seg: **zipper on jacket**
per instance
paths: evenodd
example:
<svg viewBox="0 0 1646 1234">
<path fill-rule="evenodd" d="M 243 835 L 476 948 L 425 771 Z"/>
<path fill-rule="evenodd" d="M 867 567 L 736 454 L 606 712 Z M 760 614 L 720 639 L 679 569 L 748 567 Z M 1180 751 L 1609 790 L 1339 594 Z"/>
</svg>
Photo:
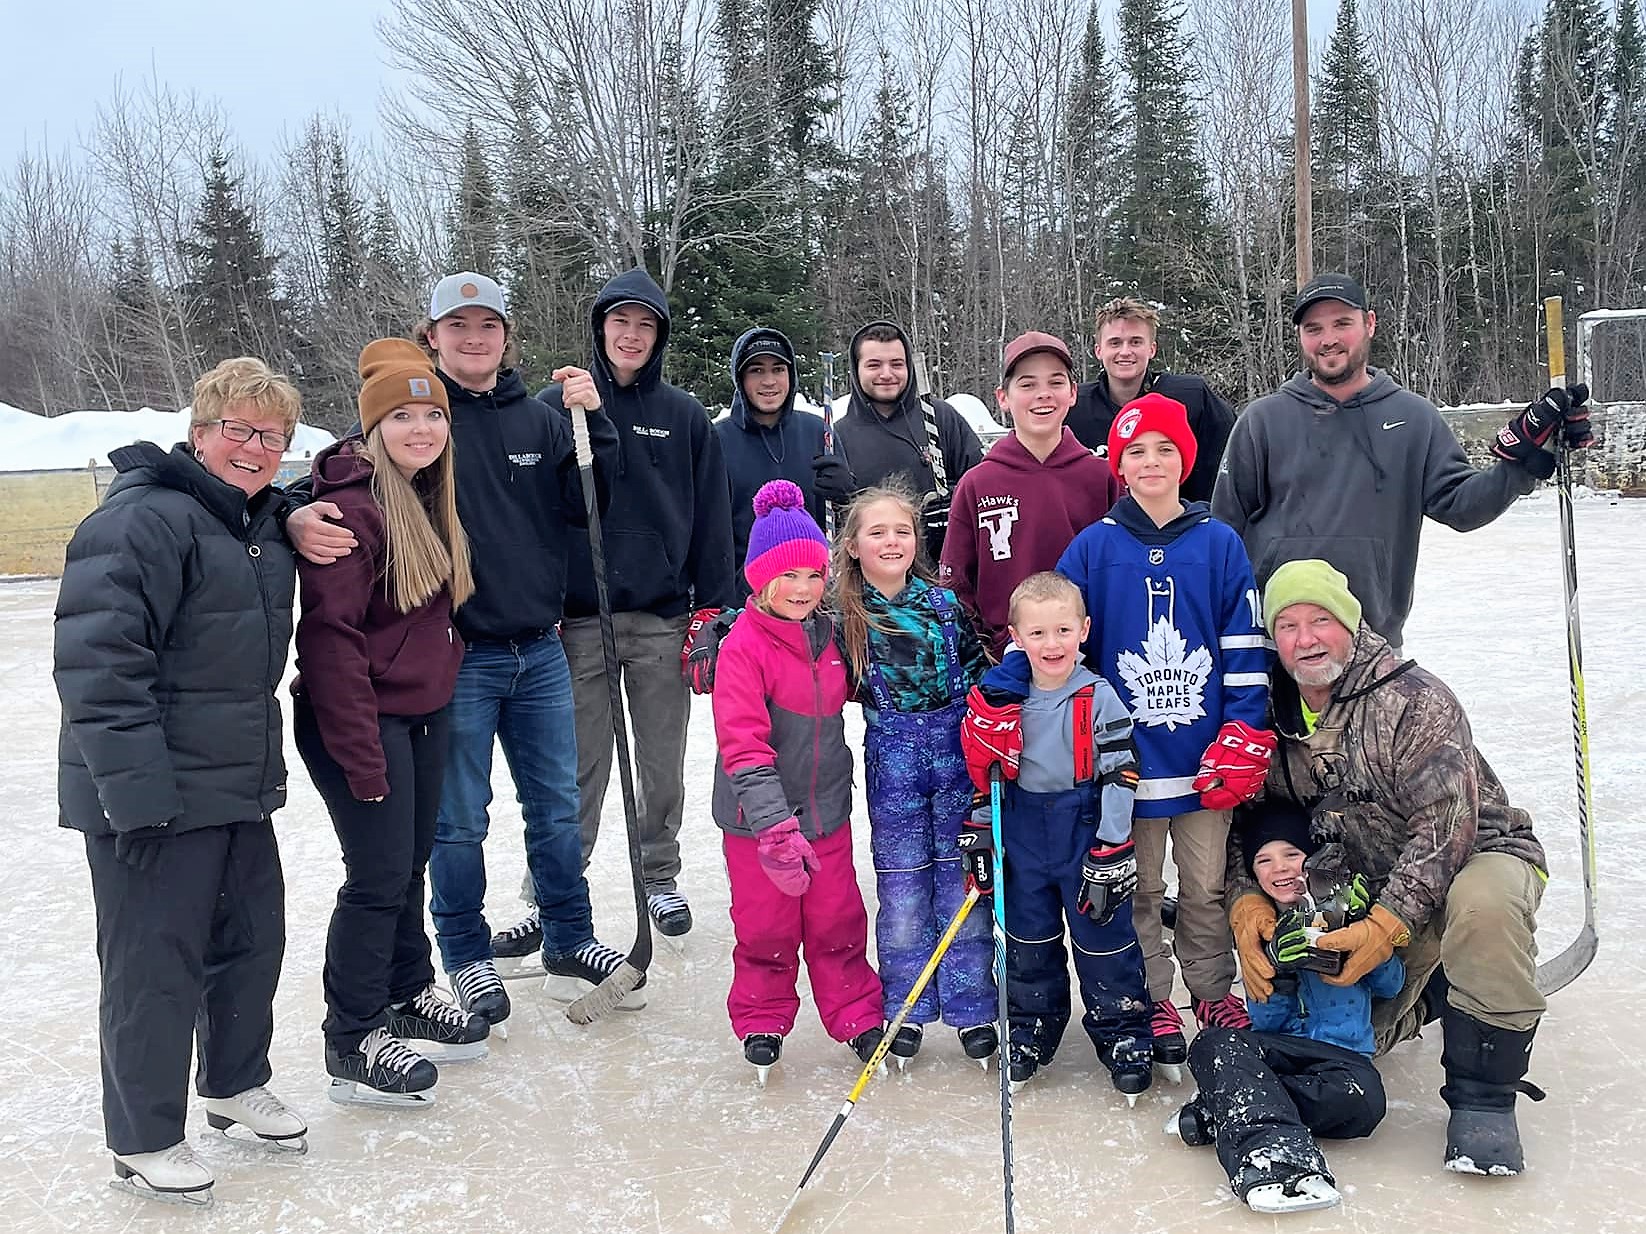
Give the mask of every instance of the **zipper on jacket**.
<svg viewBox="0 0 1646 1234">
<path fill-rule="evenodd" d="M 819 820 L 816 799 L 816 790 L 821 749 L 822 706 L 823 698 L 821 690 L 820 654 L 810 657 L 810 666 L 814 689 L 814 737 L 810 776 L 809 807 L 818 839 L 824 835 L 823 822 Z M 803 637 L 807 634 L 802 629 Z M 824 652 L 829 648 L 825 645 Z"/>
<path fill-rule="evenodd" d="M 265 722 L 265 739 L 263 745 L 263 766 L 259 781 L 259 798 L 268 791 L 269 741 L 266 733 L 271 729 L 278 734 L 280 727 L 278 723 L 274 723 L 271 709 L 275 706 L 274 692 L 278 687 L 278 677 L 275 673 L 269 636 L 273 623 L 270 601 L 260 562 L 262 548 L 254 541 L 246 546 L 257 585 L 265 624 L 265 682 L 271 683 L 264 694 Z"/>
</svg>

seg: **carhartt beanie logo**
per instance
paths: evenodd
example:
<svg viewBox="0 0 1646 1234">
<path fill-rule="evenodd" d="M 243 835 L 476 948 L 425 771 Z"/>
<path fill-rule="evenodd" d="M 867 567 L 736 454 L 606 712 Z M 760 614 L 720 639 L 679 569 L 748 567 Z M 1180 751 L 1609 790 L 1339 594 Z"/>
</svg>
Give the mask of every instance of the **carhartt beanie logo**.
<svg viewBox="0 0 1646 1234">
<path fill-rule="evenodd" d="M 1192 471 L 1197 455 L 1197 442 L 1189 425 L 1185 405 L 1160 393 L 1149 392 L 1125 405 L 1117 415 L 1111 427 L 1107 442 L 1107 457 L 1116 478 L 1121 476 L 1120 461 L 1127 444 L 1143 433 L 1153 431 L 1161 433 L 1174 443 L 1182 459 L 1182 474 L 1179 482 Z"/>
<path fill-rule="evenodd" d="M 829 551 L 826 537 L 805 507 L 805 496 L 799 486 L 788 480 L 775 480 L 762 485 L 753 499 L 755 519 L 751 529 L 744 572 L 754 593 L 758 596 L 772 580 L 789 570 L 811 568 L 827 574 Z"/>
</svg>

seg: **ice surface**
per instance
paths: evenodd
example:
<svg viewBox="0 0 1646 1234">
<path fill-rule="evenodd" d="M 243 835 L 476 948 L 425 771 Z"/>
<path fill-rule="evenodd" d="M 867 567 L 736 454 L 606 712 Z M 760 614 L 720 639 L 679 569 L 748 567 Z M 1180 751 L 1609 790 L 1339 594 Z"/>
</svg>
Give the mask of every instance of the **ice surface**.
<svg viewBox="0 0 1646 1234">
<path fill-rule="evenodd" d="M 10 1010 L 0 1040 L 0 1229 L 11 1232 L 188 1230 L 200 1234 L 374 1234 L 394 1230 L 459 1230 L 481 1234 L 769 1230 L 858 1071 L 846 1048 L 826 1040 L 808 1003 L 766 1090 L 758 1089 L 724 1016 L 730 940 L 725 881 L 708 807 L 713 735 L 701 701 L 691 735 L 684 881 L 698 920 L 682 955 L 659 948 L 646 1007 L 579 1030 L 530 983 L 512 982 L 513 1032 L 482 1062 L 448 1065 L 429 1111 L 345 1110 L 326 1101 L 320 1040 L 322 939 L 341 870 L 332 829 L 293 752 L 291 803 L 278 820 L 288 887 L 289 945 L 278 1002 L 273 1089 L 311 1120 L 311 1154 L 296 1160 L 226 1143 L 208 1130 L 196 1099 L 189 1132 L 219 1176 L 217 1207 L 187 1214 L 113 1193 L 100 1121 L 92 909 L 80 838 L 54 827 L 56 704 L 50 678 L 52 582 L 0 584 L 0 692 L 7 729 L 0 801 L 11 820 L 0 878 L 1 972 Z M 1531 1170 L 1518 1180 L 1471 1178 L 1443 1172 L 1438 1033 L 1384 1060 L 1391 1112 L 1373 1139 L 1325 1146 L 1345 1197 L 1341 1209 L 1274 1220 L 1249 1213 L 1230 1193 L 1210 1149 L 1188 1149 L 1160 1128 L 1189 1090 L 1160 1084 L 1129 1112 L 1075 1028 L 1057 1062 L 1016 1101 L 1017 1228 L 1027 1234 L 1073 1231 L 1444 1231 L 1448 1234 L 1646 1230 L 1646 1078 L 1639 1010 L 1646 995 L 1639 790 L 1646 781 L 1646 653 L 1637 620 L 1646 556 L 1646 503 L 1587 500 L 1577 509 L 1602 892 L 1601 951 L 1593 969 L 1552 1003 L 1530 1071 L 1550 1099 L 1519 1108 Z M 1554 865 L 1541 931 L 1547 953 L 1569 942 L 1581 919 L 1555 504 L 1546 496 L 1521 502 L 1493 526 L 1467 536 L 1429 527 L 1408 650 L 1454 685 L 1514 802 L 1532 809 Z M 952 1033 L 933 1030 L 910 1074 L 875 1079 L 785 1228 L 798 1233 L 958 1234 L 1001 1230 L 996 1079 L 963 1058 Z M 626 946 L 633 922 L 615 786 L 591 879 L 603 940 Z M 497 823 L 489 847 L 492 925 L 512 923 L 522 862 L 517 811 L 499 759 Z M 859 830 L 859 872 L 867 896 L 874 894 Z"/>
<path fill-rule="evenodd" d="M 102 411 L 79 411 L 48 418 L 0 403 L 0 471 L 82 468 L 92 461 L 97 466 L 108 465 L 108 451 L 143 439 L 168 448 L 186 437 L 191 411 L 158 411 L 147 408 L 130 412 Z M 299 425 L 287 457 L 299 457 L 312 454 L 334 440 L 330 433 L 310 425 Z"/>
</svg>

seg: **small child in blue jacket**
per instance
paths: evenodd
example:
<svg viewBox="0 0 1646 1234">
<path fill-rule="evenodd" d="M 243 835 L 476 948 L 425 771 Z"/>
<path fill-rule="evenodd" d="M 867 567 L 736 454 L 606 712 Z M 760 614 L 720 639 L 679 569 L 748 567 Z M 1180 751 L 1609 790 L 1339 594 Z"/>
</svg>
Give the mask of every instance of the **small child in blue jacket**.
<svg viewBox="0 0 1646 1234">
<path fill-rule="evenodd" d="M 1195 1037 L 1188 1060 L 1200 1090 L 1167 1127 L 1192 1145 L 1214 1144 L 1236 1194 L 1257 1212 L 1283 1212 L 1336 1206 L 1341 1198 L 1315 1137 L 1356 1138 L 1370 1135 L 1387 1109 L 1381 1079 L 1372 1061 L 1371 999 L 1394 997 L 1404 983 L 1401 959 L 1393 956 L 1353 986 L 1333 986 L 1322 979 L 1336 953 L 1314 949 L 1310 931 L 1315 912 L 1329 899 L 1328 911 L 1362 916 L 1371 902 L 1363 879 L 1305 867 L 1319 846 L 1311 837 L 1309 814 L 1291 802 L 1268 800 L 1236 811 L 1234 834 L 1244 862 L 1280 914 L 1270 951 L 1278 974 L 1286 974 L 1265 1002 L 1249 1001 L 1252 1029 L 1206 1028 Z"/>
</svg>

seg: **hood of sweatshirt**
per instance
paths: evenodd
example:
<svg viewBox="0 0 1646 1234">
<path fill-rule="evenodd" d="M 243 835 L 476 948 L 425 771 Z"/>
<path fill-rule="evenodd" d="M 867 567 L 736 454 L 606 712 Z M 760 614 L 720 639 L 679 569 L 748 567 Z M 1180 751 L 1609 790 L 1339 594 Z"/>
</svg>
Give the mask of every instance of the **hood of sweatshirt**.
<svg viewBox="0 0 1646 1234">
<path fill-rule="evenodd" d="M 1062 470 L 1081 465 L 1091 458 L 1091 452 L 1064 426 L 1059 443 L 1043 462 L 1024 446 L 1014 433 L 1009 433 L 999 439 L 988 451 L 987 458 L 991 464 L 1038 477 L 1043 483 L 1045 470 Z"/>
<path fill-rule="evenodd" d="M 374 468 L 360 451 L 363 443 L 359 438 L 348 437 L 329 445 L 316 455 L 312 470 L 313 484 L 312 491 L 314 499 L 318 500 L 337 490 L 369 482 Z"/>
<path fill-rule="evenodd" d="M 789 393 L 779 413 L 778 426 L 793 411 L 797 389 L 797 367 L 794 349 L 788 338 L 779 331 L 768 327 L 758 327 L 747 331 L 736 340 L 731 353 L 730 366 L 733 382 L 733 393 L 729 416 L 738 427 L 751 430 L 761 427 L 757 422 L 751 422 L 749 410 L 738 375 L 741 362 L 756 340 L 770 340 L 782 350 L 782 357 L 789 368 Z"/>
<path fill-rule="evenodd" d="M 618 275 L 608 281 L 597 296 L 591 310 L 592 369 L 608 388 L 616 384 L 605 352 L 603 326 L 606 315 L 615 307 L 626 302 L 636 302 L 650 309 L 660 319 L 657 338 L 651 354 L 639 372 L 634 385 L 642 393 L 651 392 L 660 382 L 664 356 L 670 333 L 671 321 L 667 300 L 661 288 L 644 269 L 635 268 Z"/>
<path fill-rule="evenodd" d="M 1210 506 L 1203 502 L 1183 502 L 1183 512 L 1163 526 L 1158 526 L 1128 492 L 1115 505 L 1106 517 L 1130 532 L 1142 543 L 1148 546 L 1165 546 L 1210 516 Z"/>
<path fill-rule="evenodd" d="M 906 417 L 912 409 L 916 409 L 919 401 L 918 385 L 912 344 L 906 332 L 897 323 L 886 321 L 875 321 L 866 324 L 853 335 L 848 351 L 849 413 L 872 423 L 887 424 Z M 895 331 L 905 353 L 908 380 L 889 417 L 882 416 L 859 382 L 857 371 L 858 354 L 865 334 L 875 328 L 889 328 Z"/>
</svg>

